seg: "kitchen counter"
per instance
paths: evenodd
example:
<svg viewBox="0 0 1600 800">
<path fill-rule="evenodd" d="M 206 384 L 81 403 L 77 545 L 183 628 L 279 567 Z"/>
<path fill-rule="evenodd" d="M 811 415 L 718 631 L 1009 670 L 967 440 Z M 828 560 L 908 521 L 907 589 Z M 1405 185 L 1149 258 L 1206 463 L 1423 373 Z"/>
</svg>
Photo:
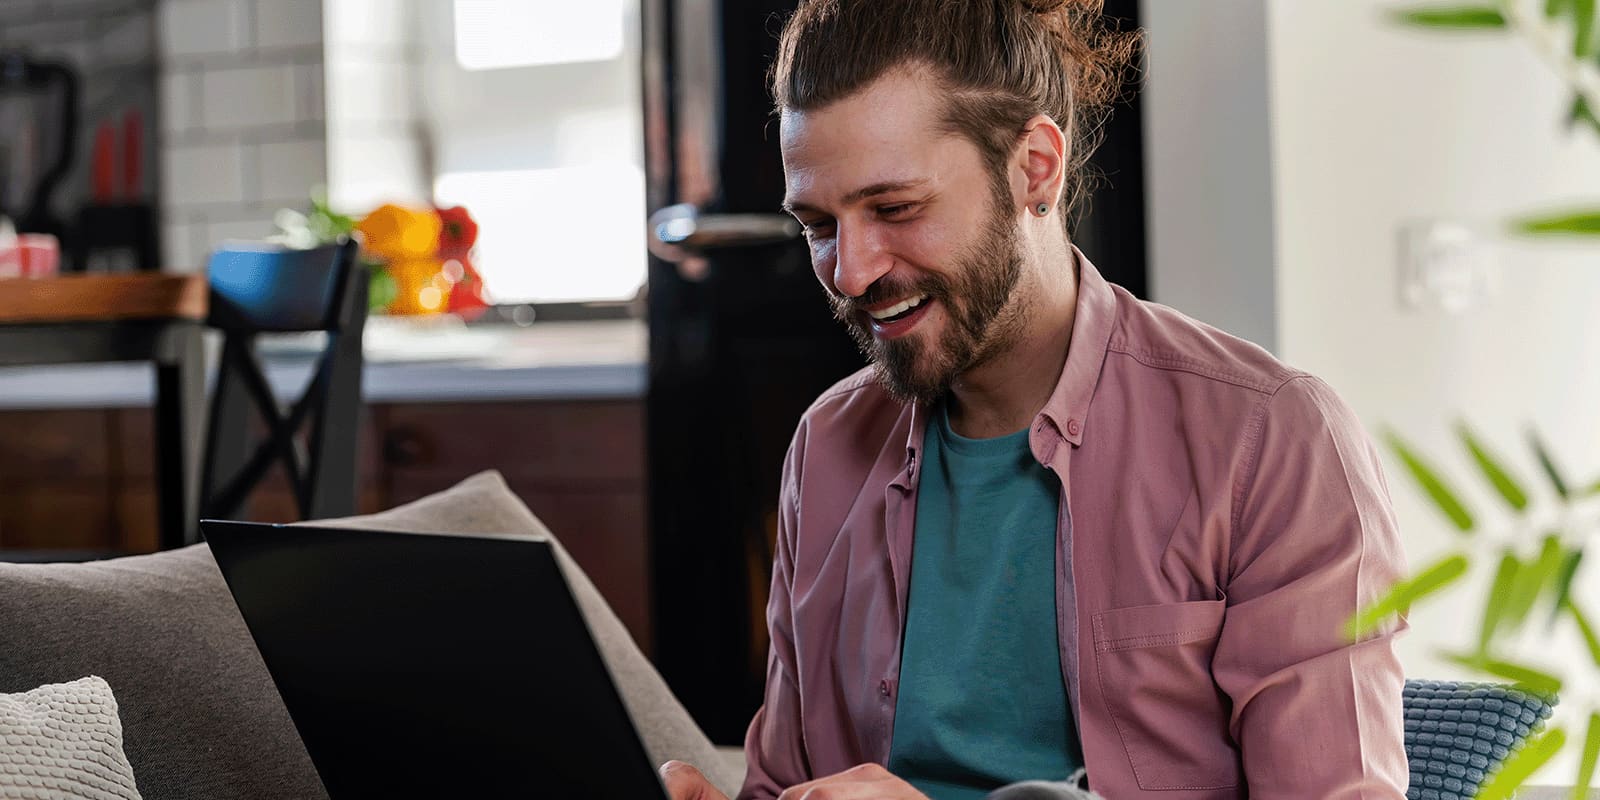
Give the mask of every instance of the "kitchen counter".
<svg viewBox="0 0 1600 800">
<path fill-rule="evenodd" d="M 643 397 L 646 385 L 647 331 L 643 321 L 538 322 L 530 326 L 465 326 L 452 317 L 429 319 L 377 317 L 370 320 L 365 333 L 364 398 L 368 403 L 509 401 L 589 398 L 611 399 Z M 43 408 L 110 408 L 148 406 L 153 398 L 153 371 L 143 363 L 0 368 L 0 409 Z M 280 399 L 293 399 L 305 383 L 322 342 L 320 333 L 263 339 L 260 349 L 268 377 Z"/>
</svg>

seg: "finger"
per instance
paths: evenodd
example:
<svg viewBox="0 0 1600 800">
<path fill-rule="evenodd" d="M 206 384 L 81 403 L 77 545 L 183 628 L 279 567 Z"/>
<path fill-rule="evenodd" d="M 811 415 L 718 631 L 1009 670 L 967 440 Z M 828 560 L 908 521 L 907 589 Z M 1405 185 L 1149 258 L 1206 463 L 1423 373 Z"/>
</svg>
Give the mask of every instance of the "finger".
<svg viewBox="0 0 1600 800">
<path fill-rule="evenodd" d="M 660 768 L 660 775 L 671 800 L 727 800 L 726 796 L 714 787 L 696 767 L 680 761 L 669 761 Z"/>
</svg>

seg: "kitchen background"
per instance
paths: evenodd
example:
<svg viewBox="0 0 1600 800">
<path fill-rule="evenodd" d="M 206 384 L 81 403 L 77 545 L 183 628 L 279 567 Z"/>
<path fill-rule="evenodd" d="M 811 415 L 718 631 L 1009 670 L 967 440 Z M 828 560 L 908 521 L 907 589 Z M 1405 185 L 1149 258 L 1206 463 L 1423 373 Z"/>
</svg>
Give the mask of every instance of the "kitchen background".
<svg viewBox="0 0 1600 800">
<path fill-rule="evenodd" d="M 73 65 L 82 80 L 76 156 L 50 210 L 68 227 L 87 208 L 149 205 L 162 269 L 195 270 L 219 241 L 270 235 L 278 208 L 306 209 L 310 189 L 322 185 L 333 206 L 360 215 L 382 201 L 465 203 L 482 222 L 479 266 L 497 298 L 547 320 L 574 303 L 629 303 L 648 318 L 530 325 L 535 341 L 486 330 L 372 332 L 362 478 L 368 505 L 396 503 L 483 467 L 500 467 L 580 557 L 714 737 L 732 742 L 747 719 L 761 650 L 760 602 L 776 457 L 813 389 L 854 364 L 792 251 L 702 253 L 677 262 L 647 256 L 646 217 L 669 203 L 696 202 L 706 212 L 770 213 L 777 203 L 760 86 L 776 3 L 715 3 L 680 0 L 500 3 L 489 0 L 3 0 L 0 43 Z M 1457 452 L 1450 421 L 1466 418 L 1526 476 L 1539 469 L 1519 448 L 1525 427 L 1542 430 L 1563 466 L 1584 477 L 1600 472 L 1600 327 L 1593 323 L 1600 277 L 1592 247 L 1507 237 L 1502 219 L 1552 202 L 1593 200 L 1600 148 L 1558 124 L 1569 102 L 1543 63 L 1513 39 L 1477 33 L 1431 38 L 1391 24 L 1385 0 L 1147 0 L 1107 6 L 1149 32 L 1144 90 L 1114 118 L 1101 164 L 1110 180 L 1080 238 L 1100 266 L 1134 289 L 1260 344 L 1332 383 L 1374 432 L 1393 427 L 1430 453 Z M 144 465 L 137 436 L 148 390 L 130 373 L 0 375 L 0 547 L 21 542 L 18 531 L 97 531 L 78 544 L 143 547 Z M 1457 541 L 1390 461 L 1391 487 L 1411 563 L 1422 565 Z M 1433 651 L 1461 638 L 1460 613 L 1442 605 L 1417 609 L 1401 651 L 1413 675 L 1452 676 Z M 17 208 L 16 177 L 51 134 L 24 135 L 14 99 L 0 100 L 0 203 Z M 1457 257 L 1419 264 L 1400 245 L 1406 236 L 1458 236 Z M 136 234 L 98 248 L 105 267 L 136 261 Z M 695 656 L 705 641 L 717 650 L 709 672 Z M 1580 646 L 1560 641 L 1550 651 L 1573 657 Z M 1493 499 L 1461 480 L 1483 508 Z M 1458 475 L 1471 465 L 1441 458 Z"/>
</svg>

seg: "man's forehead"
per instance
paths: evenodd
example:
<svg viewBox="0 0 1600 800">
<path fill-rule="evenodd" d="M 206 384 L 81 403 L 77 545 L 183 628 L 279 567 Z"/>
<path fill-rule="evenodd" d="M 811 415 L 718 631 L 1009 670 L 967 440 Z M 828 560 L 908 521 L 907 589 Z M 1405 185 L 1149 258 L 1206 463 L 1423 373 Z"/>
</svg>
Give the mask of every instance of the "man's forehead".
<svg viewBox="0 0 1600 800">
<path fill-rule="evenodd" d="M 882 109 L 842 107 L 843 102 L 811 112 L 786 112 L 780 120 L 780 141 L 788 193 L 785 204 L 793 207 L 838 203 L 844 206 L 878 194 L 923 187 L 937 180 L 949 161 L 950 138 L 937 126 L 918 123 Z"/>
</svg>

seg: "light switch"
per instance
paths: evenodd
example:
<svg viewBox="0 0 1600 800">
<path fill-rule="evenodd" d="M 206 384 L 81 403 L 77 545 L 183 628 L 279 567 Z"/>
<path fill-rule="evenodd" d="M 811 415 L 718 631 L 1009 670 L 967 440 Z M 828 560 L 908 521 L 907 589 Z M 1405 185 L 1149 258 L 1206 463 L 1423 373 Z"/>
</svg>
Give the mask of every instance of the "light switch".
<svg viewBox="0 0 1600 800">
<path fill-rule="evenodd" d="M 1398 277 L 1399 302 L 1402 308 L 1413 310 L 1435 309 L 1451 313 L 1463 313 L 1479 306 L 1492 294 L 1496 281 L 1496 261 L 1491 244 L 1468 224 L 1438 220 L 1426 220 L 1402 224 L 1399 232 Z"/>
</svg>

